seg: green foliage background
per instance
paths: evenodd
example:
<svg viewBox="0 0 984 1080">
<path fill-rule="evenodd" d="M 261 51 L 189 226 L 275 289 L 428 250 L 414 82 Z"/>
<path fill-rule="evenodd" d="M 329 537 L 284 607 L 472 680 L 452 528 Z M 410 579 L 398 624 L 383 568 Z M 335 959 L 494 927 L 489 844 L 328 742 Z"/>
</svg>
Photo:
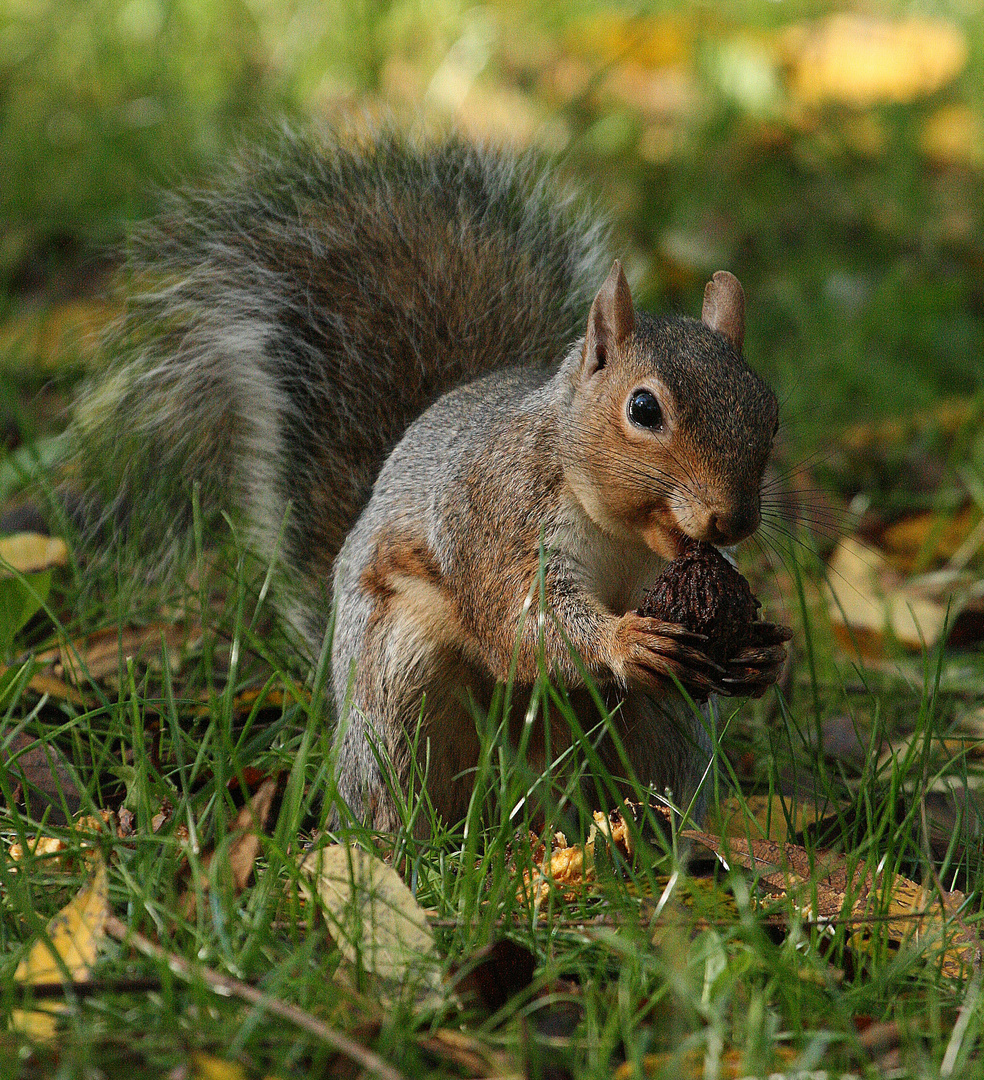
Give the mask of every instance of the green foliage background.
<svg viewBox="0 0 984 1080">
<path fill-rule="evenodd" d="M 536 146 L 564 158 L 612 214 L 644 303 L 693 311 L 706 275 L 723 265 L 739 274 L 750 297 L 749 356 L 780 384 L 795 440 L 821 446 L 841 422 L 926 408 L 942 394 L 971 394 L 977 389 L 984 321 L 980 123 L 983 13 L 969 5 L 931 5 L 923 10 L 923 48 L 899 55 L 878 92 L 852 99 L 850 66 L 811 102 L 796 83 L 806 54 L 854 47 L 855 65 L 880 62 L 862 36 L 883 37 L 911 17 L 907 4 L 867 4 L 863 22 L 837 39 L 837 4 L 748 2 L 723 5 L 493 2 L 482 6 L 454 0 L 328 0 L 9 0 L 0 10 L 0 278 L 15 295 L 50 280 L 50 268 L 89 257 L 122 239 L 127 221 L 153 211 L 156 189 L 199 174 L 254 128 L 278 122 L 323 122 L 382 109 L 439 126 L 458 125 L 484 138 Z M 964 58 L 943 78 L 908 79 L 945 50 L 933 36 L 942 22 L 960 40 Z M 932 130 L 943 131 L 943 147 L 930 148 Z"/>
</svg>

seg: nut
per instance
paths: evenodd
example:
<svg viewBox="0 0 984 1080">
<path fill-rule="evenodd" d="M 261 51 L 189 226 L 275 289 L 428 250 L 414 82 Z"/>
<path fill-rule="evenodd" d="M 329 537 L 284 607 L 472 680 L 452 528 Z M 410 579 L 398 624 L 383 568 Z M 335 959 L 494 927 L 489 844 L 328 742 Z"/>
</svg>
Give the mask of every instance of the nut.
<svg viewBox="0 0 984 1080">
<path fill-rule="evenodd" d="M 690 546 L 667 567 L 644 597 L 639 614 L 681 625 L 692 632 L 705 635 L 708 640 L 701 645 L 702 651 L 715 662 L 723 664 L 753 642 L 751 628 L 757 620 L 760 603 L 752 593 L 748 582 L 716 548 L 703 542 Z"/>
</svg>

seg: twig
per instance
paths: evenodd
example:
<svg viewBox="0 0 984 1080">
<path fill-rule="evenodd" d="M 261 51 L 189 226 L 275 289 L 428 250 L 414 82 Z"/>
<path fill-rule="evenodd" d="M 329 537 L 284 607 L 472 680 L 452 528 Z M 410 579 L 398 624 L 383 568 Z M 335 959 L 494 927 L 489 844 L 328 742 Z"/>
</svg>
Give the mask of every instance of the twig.
<svg viewBox="0 0 984 1080">
<path fill-rule="evenodd" d="M 200 979 L 212 989 L 226 996 L 232 996 L 286 1020 L 330 1046 L 381 1080 L 406 1080 L 401 1073 L 381 1059 L 377 1054 L 332 1028 L 302 1009 L 273 997 L 239 980 L 206 967 L 195 964 L 176 954 L 165 950 L 137 931 L 133 931 L 115 916 L 109 916 L 105 926 L 106 933 L 119 942 L 129 944 L 145 955 L 166 962 L 175 974 L 188 981 Z"/>
<path fill-rule="evenodd" d="M 162 990 L 162 981 L 157 978 L 127 978 L 109 980 L 48 982 L 40 983 L 15 983 L 10 989 L 18 998 L 20 1002 L 30 1002 L 68 997 L 87 998 L 112 993 L 128 994 L 158 991 Z"/>
</svg>

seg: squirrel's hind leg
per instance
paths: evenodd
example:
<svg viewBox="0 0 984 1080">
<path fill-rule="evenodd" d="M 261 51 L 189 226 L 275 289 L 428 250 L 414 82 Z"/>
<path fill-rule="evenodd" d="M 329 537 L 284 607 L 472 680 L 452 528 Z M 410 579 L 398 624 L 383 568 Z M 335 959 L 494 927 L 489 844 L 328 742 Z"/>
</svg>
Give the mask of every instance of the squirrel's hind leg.
<svg viewBox="0 0 984 1080">
<path fill-rule="evenodd" d="M 464 636 L 437 569 L 423 542 L 388 534 L 359 566 L 352 565 L 340 601 L 332 661 L 339 729 L 338 789 L 354 813 L 381 831 L 396 831 L 405 821 L 401 803 L 411 811 L 417 836 L 430 835 L 433 815 L 453 827 L 467 815 L 479 753 L 479 740 L 468 702 L 486 703 L 491 699 L 492 680 L 461 654 L 460 641 Z M 413 809 L 412 804 L 422 797 L 427 805 Z"/>
</svg>

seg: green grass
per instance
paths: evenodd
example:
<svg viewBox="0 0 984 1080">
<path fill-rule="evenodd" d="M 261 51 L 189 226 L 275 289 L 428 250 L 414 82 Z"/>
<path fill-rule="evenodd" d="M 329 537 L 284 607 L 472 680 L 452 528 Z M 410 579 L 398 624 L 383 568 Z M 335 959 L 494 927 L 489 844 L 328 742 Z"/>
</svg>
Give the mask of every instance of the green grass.
<svg viewBox="0 0 984 1080">
<path fill-rule="evenodd" d="M 771 923 L 746 872 L 696 865 L 694 877 L 657 848 L 630 865 L 617 854 L 599 861 L 598 886 L 579 900 L 554 895 L 537 907 L 517 887 L 531 856 L 522 843 L 530 822 L 497 812 L 483 821 L 479 799 L 464 829 L 436 825 L 433 842 L 413 839 L 414 817 L 428 814 L 426 799 L 406 806 L 406 831 L 379 839 L 354 826 L 344 838 L 390 855 L 434 923 L 443 970 L 466 964 L 489 942 L 505 937 L 533 951 L 535 980 L 492 1016 L 458 1004 L 451 993 L 424 1006 L 342 960 L 313 904 L 301 901 L 296 879 L 305 843 L 325 828 L 334 798 L 331 744 L 318 671 L 299 702 L 236 704 L 242 687 L 297 685 L 288 649 L 254 605 L 253 579 L 240 562 L 208 609 L 210 630 L 177 667 L 122 663 L 118 687 L 90 686 L 91 709 L 37 697 L 23 675 L 5 686 L 0 704 L 0 740 L 25 730 L 61 751 L 88 813 L 106 805 L 133 813 L 131 836 L 90 835 L 109 868 L 111 908 L 128 926 L 193 964 L 240 979 L 364 1042 L 407 1076 L 462 1076 L 468 1071 L 428 1049 L 434 1032 L 451 1028 L 479 1055 L 503 1054 L 507 1075 L 605 1077 L 623 1060 L 640 1076 L 716 1075 L 755 1075 L 815 1068 L 861 1072 L 871 1066 L 858 1034 L 868 1022 L 899 1022 L 901 1076 L 936 1077 L 947 1054 L 958 1063 L 947 1075 L 982 1076 L 980 1009 L 957 1036 L 954 1025 L 968 985 L 941 975 L 931 946 L 892 947 L 876 929 L 864 945 L 852 944 L 846 927 Z M 849 692 L 847 674 L 821 655 L 825 628 L 814 624 L 798 641 L 816 642 L 816 653 L 798 665 L 791 706 L 725 704 L 722 745 L 716 754 L 711 804 L 733 792 L 747 746 L 759 765 L 744 791 L 777 791 L 793 772 L 799 784 L 790 811 L 809 793 L 827 813 L 822 842 L 807 834 L 805 847 L 841 848 L 852 866 L 877 867 L 973 893 L 967 920 L 974 925 L 982 880 L 979 811 L 959 824 L 951 847 L 930 857 L 922 797 L 943 772 L 930 752 L 960 700 L 945 689 L 952 665 L 928 659 L 923 680 L 901 689 L 897 678 Z M 332 1048 L 300 1028 L 171 971 L 167 964 L 110 940 L 94 965 L 97 994 L 68 1002 L 56 1044 L 31 1049 L 13 1032 L 0 1041 L 5 1076 L 162 1075 L 199 1052 L 242 1064 L 246 1076 L 317 1076 L 337 1059 Z M 24 1001 L 11 976 L 26 948 L 87 877 L 81 836 L 50 822 L 42 831 L 65 839 L 67 849 L 56 857 L 0 858 L 1 1009 L 6 1013 Z M 252 771 L 281 775 L 279 808 L 262 841 L 254 879 L 239 895 L 230 888 L 225 860 L 242 780 Z M 908 731 L 912 741 L 887 764 L 867 756 L 855 770 L 815 748 L 826 717 L 850 709 L 875 742 Z M 477 790 L 501 792 L 500 806 L 512 807 L 530 783 L 492 713 L 485 727 Z M 50 613 L 21 632 L 38 647 L 54 632 L 53 614 L 74 611 L 74 584 L 63 576 L 49 601 Z M 181 915 L 184 890 L 199 888 L 200 853 L 213 845 L 218 854 L 203 873 L 212 885 Z M 39 825 L 14 809 L 4 821 L 5 838 L 25 843 Z M 132 613 L 141 610 L 133 581 L 121 581 L 116 595 Z M 971 766 L 959 761 L 947 771 L 959 785 Z M 539 828 L 546 839 L 567 818 L 555 817 Z"/>
<path fill-rule="evenodd" d="M 835 492 L 888 518 L 918 506 L 949 514 L 966 498 L 984 506 L 984 446 L 979 425 L 984 187 L 980 160 L 931 158 L 921 135 L 940 110 L 958 105 L 981 117 L 984 19 L 967 7 L 949 12 L 969 43 L 965 72 L 931 94 L 856 110 L 834 101 L 803 120 L 788 104 L 781 66 L 760 68 L 779 88 L 767 101 L 738 93 L 728 65 L 798 20 L 826 13 L 820 2 L 632 9 L 563 4 L 364 3 L 299 7 L 265 2 L 70 0 L 38 9 L 18 0 L 0 11 L 0 314 L 93 290 L 91 255 L 123 240 L 127 222 L 153 210 L 155 187 L 202 173 L 238 139 L 280 117 L 320 119 L 380 105 L 557 150 L 616 220 L 618 243 L 648 306 L 697 313 L 704 280 L 719 265 L 736 271 L 748 292 L 748 358 L 779 387 L 789 465 L 808 458 Z M 169 664 L 121 661 L 117 678 L 86 685 L 87 707 L 31 690 L 32 656 L 67 635 L 159 618 L 163 600 L 126 570 L 83 585 L 74 567 L 54 573 L 39 614 L 2 599 L 0 746 L 22 734 L 57 752 L 63 780 L 90 813 L 107 806 L 133 815 L 131 835 L 99 834 L 114 915 L 180 958 L 255 986 L 365 1043 L 409 1077 L 471 1075 L 465 1064 L 434 1052 L 434 1032 L 454 1029 L 490 1075 L 608 1077 L 623 1060 L 629 1076 L 742 1076 L 819 1069 L 865 1076 L 984 1077 L 980 981 L 943 977 L 931 947 L 895 948 L 877 933 L 859 946 L 843 926 L 771 923 L 744 871 L 698 864 L 687 874 L 670 856 L 628 865 L 615 854 L 595 893 L 534 908 L 518 894 L 526 821 L 494 816 L 437 832 L 435 843 L 352 831 L 355 840 L 390 855 L 431 917 L 447 972 L 502 936 L 533 951 L 535 980 L 492 1017 L 451 998 L 421 1007 L 347 965 L 296 881 L 305 843 L 325 828 L 335 796 L 323 669 L 307 682 L 265 603 L 255 607 L 256 574 L 234 555 L 227 580 L 167 600 L 205 613 L 205 635 Z M 808 849 L 837 848 L 853 862 L 970 893 L 965 921 L 977 927 L 982 892 L 980 766 L 970 750 L 944 758 L 940 738 L 979 729 L 984 666 L 980 647 L 862 667 L 838 646 L 813 590 L 823 566 L 810 554 L 791 558 L 775 528 L 747 555 L 770 611 L 795 623 L 796 664 L 786 699 L 727 706 L 708 799 L 715 821 L 739 798 L 784 794 L 773 818 L 815 802 L 825 816 L 799 839 Z M 206 1075 L 194 1051 L 242 1064 L 246 1076 L 352 1076 L 325 1040 L 111 939 L 102 948 L 93 974 L 99 992 L 69 999 L 56 1043 L 33 1046 L 13 1031 L 0 1035 L 0 1077 Z M 29 945 L 89 876 L 81 837 L 58 821 L 59 797 L 36 820 L 13 806 L 0 821 L 0 1014 L 23 1003 L 11 977 Z M 25 443 L 0 462 L 0 498 L 7 500 L 35 465 L 51 468 L 58 410 L 78 374 L 11 350 L 4 359 L 2 418 Z M 254 771 L 283 777 L 277 812 L 263 839 L 254 879 L 235 895 L 224 874 L 242 781 Z M 662 56 L 649 75 L 688 75 L 686 109 L 651 107 L 605 82 L 635 61 L 654 15 Z M 488 717 L 479 783 L 511 808 L 530 781 Z M 869 1023 L 898 1022 L 897 1060 L 876 1059 L 863 1043 Z M 7 849 L 41 831 L 65 839 L 65 853 L 11 860 Z M 212 888 L 197 895 L 192 918 L 179 910 L 194 868 L 213 847 Z M 952 395 L 978 403 L 957 434 L 935 407 Z M 897 431 L 847 444 L 844 424 L 898 419 Z M 831 732 L 856 730 L 854 752 L 829 745 Z M 245 707 L 236 696 L 245 687 L 271 691 Z M 12 774 L 0 769 L 0 793 L 13 805 Z M 311 693 L 277 699 L 272 690 L 306 684 Z M 408 827 L 429 809 L 422 800 L 405 808 Z M 859 144 L 860 128 L 883 137 Z"/>
</svg>

